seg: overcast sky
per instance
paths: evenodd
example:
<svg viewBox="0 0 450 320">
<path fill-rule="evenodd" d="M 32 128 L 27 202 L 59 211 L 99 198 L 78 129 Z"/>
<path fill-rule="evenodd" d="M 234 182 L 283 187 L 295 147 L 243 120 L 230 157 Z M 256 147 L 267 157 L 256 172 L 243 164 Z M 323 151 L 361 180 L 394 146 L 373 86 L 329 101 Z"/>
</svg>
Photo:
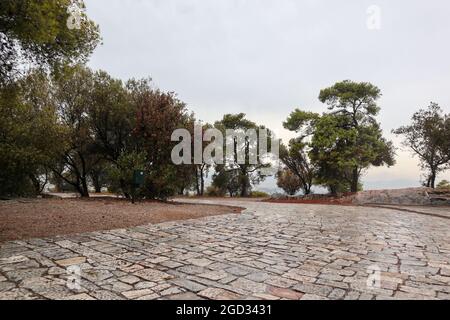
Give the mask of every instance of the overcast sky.
<svg viewBox="0 0 450 320">
<path fill-rule="evenodd" d="M 282 123 L 295 107 L 322 113 L 326 108 L 317 99 L 320 90 L 344 79 L 372 82 L 381 89 L 383 96 L 379 101 L 381 112 L 378 118 L 386 134 L 401 149 L 400 140 L 390 134 L 391 129 L 407 124 L 413 112 L 433 101 L 439 103 L 446 112 L 450 112 L 450 2 L 446 0 L 410 1 L 317 0 L 85 0 L 88 15 L 100 25 L 104 45 L 97 48 L 90 61 L 90 67 L 105 70 L 114 76 L 125 80 L 132 77 L 151 77 L 158 88 L 177 92 L 180 99 L 186 102 L 199 119 L 212 122 L 221 118 L 224 113 L 245 112 L 250 120 L 266 125 L 285 141 L 294 135 L 282 128 Z M 419 186 L 420 175 L 417 160 L 399 148 L 397 152 L 397 165 L 391 168 L 370 169 L 363 180 L 366 188 Z M 437 179 L 450 179 L 448 171 Z M 269 181 L 264 185 L 269 188 L 273 182 Z"/>
</svg>

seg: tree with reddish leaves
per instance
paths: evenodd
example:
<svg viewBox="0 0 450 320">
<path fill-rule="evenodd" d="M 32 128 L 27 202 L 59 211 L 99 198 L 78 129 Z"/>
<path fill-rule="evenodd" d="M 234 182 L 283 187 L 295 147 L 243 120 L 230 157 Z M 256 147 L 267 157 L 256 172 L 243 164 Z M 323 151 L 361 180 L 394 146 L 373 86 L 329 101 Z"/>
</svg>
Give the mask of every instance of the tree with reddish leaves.
<svg viewBox="0 0 450 320">
<path fill-rule="evenodd" d="M 295 174 L 288 168 L 284 168 L 284 169 L 279 171 L 276 176 L 277 180 L 277 186 L 285 191 L 288 195 L 292 196 L 296 194 L 302 187 L 302 182 L 299 177 Z"/>
<path fill-rule="evenodd" d="M 146 183 L 142 190 L 143 196 L 151 198 L 165 198 L 177 193 L 180 189 L 178 178 L 179 170 L 184 169 L 180 166 L 175 166 L 171 160 L 171 151 L 176 143 L 171 141 L 171 136 L 174 130 L 181 128 L 186 128 L 192 117 L 187 111 L 185 103 L 179 100 L 173 92 L 163 92 L 157 89 L 151 88 L 149 80 L 132 80 L 128 82 L 127 87 L 130 93 L 131 103 L 136 106 L 136 122 L 132 134 L 133 137 L 136 141 L 136 151 L 145 152 L 147 156 L 146 168 L 141 168 L 146 171 Z"/>
</svg>

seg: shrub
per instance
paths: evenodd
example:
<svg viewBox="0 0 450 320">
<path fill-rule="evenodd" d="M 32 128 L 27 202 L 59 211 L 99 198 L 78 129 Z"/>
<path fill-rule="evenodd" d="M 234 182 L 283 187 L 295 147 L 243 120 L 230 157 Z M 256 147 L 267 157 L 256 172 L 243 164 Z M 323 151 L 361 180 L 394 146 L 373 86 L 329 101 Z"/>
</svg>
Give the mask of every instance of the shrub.
<svg viewBox="0 0 450 320">
<path fill-rule="evenodd" d="M 252 191 L 251 193 L 251 197 L 256 198 L 261 198 L 270 197 L 270 195 L 268 193 L 260 191 Z"/>
<path fill-rule="evenodd" d="M 442 180 L 437 186 L 438 189 L 450 189 L 450 182 L 446 180 Z"/>
<path fill-rule="evenodd" d="M 300 190 L 302 185 L 301 181 L 298 176 L 292 173 L 293 172 L 289 169 L 283 169 L 277 173 L 277 186 L 285 191 L 286 194 L 290 195 L 294 195 Z"/>
<path fill-rule="evenodd" d="M 213 197 L 222 197 L 226 194 L 221 189 L 215 186 L 208 186 L 206 190 L 206 196 Z"/>
</svg>

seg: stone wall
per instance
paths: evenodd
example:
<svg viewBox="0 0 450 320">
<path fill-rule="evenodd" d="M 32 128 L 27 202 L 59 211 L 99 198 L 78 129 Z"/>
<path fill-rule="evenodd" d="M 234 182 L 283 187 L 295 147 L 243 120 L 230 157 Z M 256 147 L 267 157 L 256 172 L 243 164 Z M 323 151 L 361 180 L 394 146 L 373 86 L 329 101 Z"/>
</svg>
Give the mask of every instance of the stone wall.
<svg viewBox="0 0 450 320">
<path fill-rule="evenodd" d="M 377 190 L 362 191 L 352 196 L 352 202 L 356 204 L 385 204 L 408 205 L 450 205 L 450 190 L 436 190 L 429 188 L 407 188 L 403 189 Z"/>
</svg>

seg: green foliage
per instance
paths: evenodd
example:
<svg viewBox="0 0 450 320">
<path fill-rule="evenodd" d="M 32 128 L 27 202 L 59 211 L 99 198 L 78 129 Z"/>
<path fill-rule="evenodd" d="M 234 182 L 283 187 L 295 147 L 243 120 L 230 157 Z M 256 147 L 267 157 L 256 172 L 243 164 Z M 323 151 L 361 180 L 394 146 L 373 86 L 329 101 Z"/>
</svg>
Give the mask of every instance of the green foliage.
<svg viewBox="0 0 450 320">
<path fill-rule="evenodd" d="M 108 165 L 107 161 L 103 160 L 99 160 L 91 169 L 89 173 L 90 182 L 94 188 L 96 194 L 97 193 L 101 193 L 103 187 L 107 186 L 108 182 L 107 174 L 105 169 Z"/>
<path fill-rule="evenodd" d="M 319 97 L 320 101 L 327 104 L 330 112 L 321 115 L 296 109 L 283 125 L 288 129 L 300 133 L 299 139 L 300 145 L 309 149 L 308 154 L 315 169 L 315 183 L 327 186 L 332 193 L 343 191 L 351 191 L 356 192 L 361 188 L 360 179 L 362 172 L 371 166 L 378 166 L 385 165 L 390 166 L 394 164 L 394 148 L 391 142 L 386 140 L 382 135 L 382 131 L 375 118 L 379 111 L 376 101 L 381 95 L 380 90 L 376 87 L 369 83 L 358 83 L 347 80 L 336 84 L 331 87 L 321 90 Z"/>
<path fill-rule="evenodd" d="M 329 114 L 321 117 L 320 121 L 316 123 L 315 133 L 311 141 L 311 149 L 310 153 L 311 161 L 317 165 L 318 169 L 316 182 L 328 186 L 332 189 L 336 188 L 345 190 L 344 186 L 347 185 L 350 191 L 354 192 L 358 191 L 359 178 L 362 171 L 372 165 L 377 166 L 385 164 L 389 166 L 394 164 L 392 143 L 385 140 L 382 136 L 382 132 L 378 124 L 374 122 L 368 125 L 360 126 L 356 128 L 348 125 L 348 117 L 338 114 Z"/>
<path fill-rule="evenodd" d="M 260 191 L 252 191 L 250 195 L 253 198 L 267 198 L 271 196 L 268 193 Z"/>
<path fill-rule="evenodd" d="M 242 197 L 248 196 L 252 186 L 263 181 L 265 177 L 261 174 L 260 169 L 270 167 L 270 164 L 264 164 L 258 152 L 259 129 L 265 129 L 265 127 L 257 124 L 245 118 L 245 113 L 237 114 L 225 114 L 220 121 L 215 122 L 214 127 L 222 132 L 225 138 L 227 129 L 235 130 L 244 133 L 251 129 L 256 130 L 256 141 L 252 141 L 247 137 L 242 141 L 234 137 L 231 145 L 234 151 L 233 159 L 226 159 L 225 165 L 217 165 L 215 168 L 216 173 L 213 177 L 213 181 L 218 178 L 217 186 L 223 190 L 226 189 L 232 197 L 238 191 Z M 239 151 L 244 155 L 245 163 L 238 163 L 238 157 L 237 155 Z M 270 151 L 272 133 L 269 131 L 267 139 L 268 151 Z M 256 158 L 256 164 L 250 164 L 250 158 Z M 224 141 L 224 150 L 226 150 L 226 141 Z"/>
<path fill-rule="evenodd" d="M 0 39 L 2 44 L 0 54 L 0 84 L 12 79 L 15 75 L 19 66 L 23 63 L 36 63 L 42 67 L 52 68 L 61 63 L 74 63 L 86 61 L 87 57 L 93 52 L 100 40 L 99 27 L 85 15 L 83 0 L 1 0 L 0 5 Z M 68 29 L 67 24 L 69 16 L 68 8 L 73 4 L 77 4 L 81 10 L 82 18 L 80 29 Z"/>
<path fill-rule="evenodd" d="M 92 134 L 91 123 L 89 115 L 89 106 L 92 102 L 92 89 L 94 85 L 94 73 L 88 68 L 82 65 L 66 66 L 58 70 L 55 77 L 52 79 L 52 83 L 60 121 L 67 131 L 66 142 L 66 146 L 60 156 L 64 170 L 61 172 L 54 167 L 51 168 L 54 174 L 56 174 L 67 183 L 73 186 L 82 197 L 89 197 L 88 182 L 89 174 L 101 159 L 98 155 L 95 149 L 95 142 Z"/>
<path fill-rule="evenodd" d="M 87 111 L 89 115 L 90 126 L 93 133 L 96 152 L 100 153 L 106 159 L 113 162 L 117 160 L 124 150 L 131 149 L 135 147 L 132 137 L 132 133 L 135 127 L 136 120 L 137 106 L 132 103 L 131 98 L 125 86 L 121 80 L 115 79 L 103 71 L 98 71 L 92 75 L 92 86 L 89 101 L 87 105 Z"/>
<path fill-rule="evenodd" d="M 438 189 L 450 189 L 450 182 L 446 180 L 443 180 L 439 182 L 436 187 Z"/>
<path fill-rule="evenodd" d="M 304 137 L 305 138 L 313 134 L 313 129 L 315 126 L 315 122 L 319 120 L 320 116 L 319 114 L 311 112 L 303 111 L 297 108 L 291 113 L 285 122 L 283 122 L 283 127 L 288 130 L 297 132 L 302 135 L 297 139 L 301 141 Z"/>
<path fill-rule="evenodd" d="M 179 178 L 177 169 L 177 166 L 167 163 L 166 165 L 162 165 L 154 167 L 147 171 L 147 175 L 144 193 L 145 198 L 158 199 L 162 200 L 166 200 L 170 197 L 175 195 L 179 193 L 180 187 Z"/>
<path fill-rule="evenodd" d="M 228 170 L 222 165 L 218 165 L 214 174 L 212 178 L 212 186 L 220 190 L 219 193 L 223 194 L 228 193 L 231 198 L 238 195 L 242 193 L 241 189 L 243 185 L 248 191 L 249 185 L 247 176 L 241 174 L 236 170 Z"/>
<path fill-rule="evenodd" d="M 103 185 L 132 199 L 139 197 L 164 199 L 194 186 L 195 169 L 172 165 L 170 154 L 172 146 L 171 135 L 173 130 L 183 127 L 194 118 L 186 112 L 185 105 L 172 93 L 167 93 L 151 88 L 149 80 L 132 80 L 125 84 L 101 71 L 95 72 L 82 65 L 64 65 L 55 70 L 51 78 L 44 72 L 37 71 L 0 91 L 0 110 L 5 116 L 0 119 L 0 162 L 2 166 L 0 191 L 2 195 L 29 194 L 34 188 L 38 194 L 49 177 L 58 189 L 75 189 L 81 196 L 88 197 L 90 185 L 100 192 Z M 127 177 L 132 167 L 137 165 L 146 171 L 145 185 L 139 190 L 132 191 Z M 145 162 L 141 159 L 145 153 Z"/>
<path fill-rule="evenodd" d="M 444 114 L 439 105 L 435 103 L 431 103 L 427 109 L 421 109 L 412 116 L 412 120 L 410 125 L 404 126 L 392 131 L 396 134 L 404 137 L 403 145 L 411 149 L 414 155 L 419 157 L 421 167 L 426 173 L 424 185 L 428 187 L 434 188 L 437 175 L 442 171 L 450 167 L 450 114 Z"/>
<path fill-rule="evenodd" d="M 47 179 L 47 167 L 55 162 L 60 151 L 64 144 L 65 129 L 58 123 L 56 109 L 50 90 L 45 73 L 34 71 L 16 83 L 8 85 L 0 89 L 0 129 L 0 187 L 0 195 L 13 196 L 22 196 L 40 193 Z"/>
<path fill-rule="evenodd" d="M 0 4 L 0 110 L 4 116 L 0 121 L 0 162 L 2 169 L 0 176 L 0 194 L 23 194 L 31 189 L 40 190 L 49 176 L 58 189 L 72 188 L 84 196 L 89 196 L 88 184 L 94 184 L 97 190 L 106 185 L 125 194 L 131 193 L 126 177 L 130 166 L 137 161 L 142 166 L 142 154 L 145 154 L 146 185 L 138 192 L 141 197 L 165 198 L 186 187 L 193 178 L 194 170 L 171 166 L 170 155 L 172 144 L 170 137 L 173 130 L 185 126 L 190 118 L 183 103 L 171 92 L 162 92 L 151 87 L 149 79 L 137 80 L 132 79 L 125 84 L 102 71 L 94 72 L 80 63 L 85 61 L 100 41 L 98 26 L 86 16 L 84 4 L 82 0 L 2 0 Z M 18 66 L 37 65 L 46 71 L 18 81 Z M 69 28 L 67 23 L 73 4 L 81 10 L 81 28 Z M 111 182 L 107 180 L 106 170 L 110 173 Z"/>
<path fill-rule="evenodd" d="M 190 190 L 194 190 L 196 186 L 197 182 L 197 178 L 194 165 L 178 165 L 180 166 L 175 166 L 176 176 L 174 183 L 177 189 L 175 194 L 183 195 Z"/>
<path fill-rule="evenodd" d="M 135 199 L 142 198 L 144 193 L 143 187 L 135 186 L 133 182 L 133 175 L 135 170 L 144 170 L 147 165 L 145 152 L 130 152 L 128 153 L 122 153 L 117 159 L 115 165 L 108 168 L 109 187 L 109 191 L 116 193 L 121 193 L 134 201 Z"/>
<path fill-rule="evenodd" d="M 215 186 L 211 185 L 206 188 L 206 196 L 211 197 L 222 197 L 225 195 L 225 191 L 224 193 L 223 190 Z"/>
<path fill-rule="evenodd" d="M 60 159 L 75 138 L 73 133 L 60 120 L 58 111 L 58 95 L 48 78 L 47 72 L 31 70 L 20 78 L 19 68 L 22 72 L 27 65 L 38 66 L 43 70 L 54 71 L 56 66 L 83 61 L 90 55 L 100 40 L 98 28 L 84 13 L 84 5 L 83 1 L 61 0 L 1 0 L 0 5 L 0 109 L 2 116 L 0 130 L 0 164 L 2 169 L 0 175 L 0 194 L 15 195 L 27 195 L 40 193 L 47 182 L 48 178 L 56 173 L 49 169 L 58 167 Z M 81 10 L 82 21 L 79 29 L 69 29 L 66 24 L 69 17 L 68 7 L 76 2 Z M 59 178 L 64 177 L 69 182 L 71 174 L 61 170 Z"/>
<path fill-rule="evenodd" d="M 320 90 L 319 99 L 322 103 L 326 103 L 329 107 L 329 109 L 350 117 L 355 127 L 359 126 L 361 122 L 369 122 L 374 120 L 370 116 L 376 116 L 380 109 L 375 102 L 381 97 L 381 93 L 380 89 L 370 83 L 364 82 L 354 82 L 349 80 L 345 80 L 341 82 L 338 82 L 331 87 Z"/>
<path fill-rule="evenodd" d="M 145 172 L 145 185 L 136 192 L 135 196 L 131 194 L 130 185 L 124 182 L 117 184 L 117 178 L 113 179 L 116 191 L 118 187 L 127 198 L 137 197 L 165 199 L 192 187 L 194 180 L 194 172 L 193 167 L 176 166 L 172 164 L 170 154 L 174 144 L 171 140 L 171 134 L 176 128 L 186 127 L 193 117 L 187 114 L 185 104 L 178 100 L 174 93 L 167 93 L 152 88 L 150 79 L 137 80 L 133 79 L 124 84 L 120 81 L 112 78 L 104 72 L 96 72 L 94 76 L 87 113 L 91 129 L 94 134 L 93 150 L 104 159 L 117 171 L 123 171 L 120 161 L 136 159 L 136 152 L 140 155 L 145 154 L 145 161 L 138 163 Z"/>
</svg>

